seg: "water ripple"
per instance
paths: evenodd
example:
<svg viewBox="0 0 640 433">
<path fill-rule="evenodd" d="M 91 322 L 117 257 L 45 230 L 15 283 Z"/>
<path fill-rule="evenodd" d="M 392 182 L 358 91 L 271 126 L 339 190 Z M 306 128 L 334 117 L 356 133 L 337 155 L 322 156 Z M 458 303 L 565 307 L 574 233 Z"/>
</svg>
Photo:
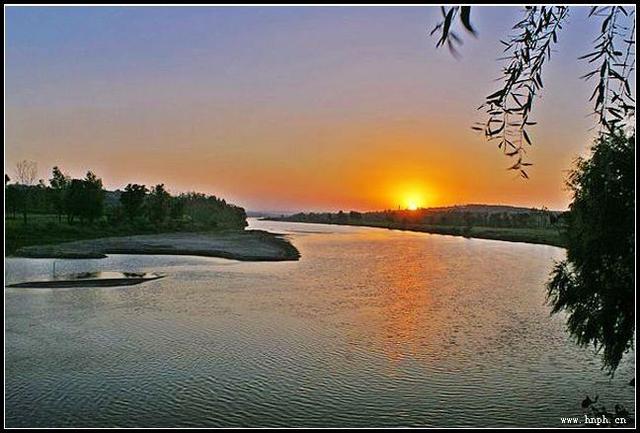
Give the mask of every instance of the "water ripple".
<svg viewBox="0 0 640 433">
<path fill-rule="evenodd" d="M 188 426 L 559 426 L 559 417 L 581 415 L 579 403 L 585 395 L 599 394 L 601 403 L 634 406 L 633 388 L 625 384 L 634 374 L 634 352 L 625 359 L 613 381 L 604 376 L 595 353 L 575 346 L 565 333 L 562 317 L 550 317 L 542 286 L 554 260 L 563 256 L 562 250 L 550 247 L 486 241 L 363 228 L 307 226 L 267 223 L 266 228 L 291 234 L 303 258 L 293 263 L 246 263 L 190 257 L 112 256 L 103 260 L 56 261 L 57 268 L 66 272 L 125 270 L 161 272 L 168 278 L 125 288 L 48 291 L 5 290 L 5 401 L 7 426 Z M 5 276 L 8 281 L 45 275 L 51 262 L 7 258 Z"/>
</svg>

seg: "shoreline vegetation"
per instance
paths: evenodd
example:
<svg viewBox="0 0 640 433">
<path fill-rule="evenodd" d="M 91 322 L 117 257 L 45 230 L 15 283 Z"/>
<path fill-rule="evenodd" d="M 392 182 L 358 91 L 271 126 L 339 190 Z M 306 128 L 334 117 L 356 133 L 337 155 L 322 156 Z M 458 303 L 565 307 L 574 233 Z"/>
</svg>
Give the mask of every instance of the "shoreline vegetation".
<svg viewBox="0 0 640 433">
<path fill-rule="evenodd" d="M 121 190 L 109 191 L 104 189 L 102 180 L 89 170 L 83 179 L 73 179 L 54 166 L 48 184 L 43 180 L 35 182 L 37 166 L 34 162 L 23 161 L 17 164 L 15 183 L 5 174 L 5 257 L 10 256 L 37 258 L 102 258 L 109 254 L 162 254 L 216 257 L 245 261 L 269 261 L 298 260 L 300 255 L 297 249 L 281 235 L 255 230 L 246 230 L 247 216 L 244 208 L 232 204 L 219 197 L 193 192 L 171 195 L 161 183 L 151 187 L 131 183 Z"/>
<path fill-rule="evenodd" d="M 509 206 L 487 205 L 474 205 L 476 204 L 437 208 L 424 208 L 413 210 L 390 210 L 378 212 L 369 212 L 303 213 L 286 216 L 271 216 L 262 218 L 265 220 L 357 226 L 409 231 L 483 239 L 549 245 L 563 248 L 567 246 L 563 235 L 564 225 L 564 213 L 544 209 L 522 208 Z"/>
</svg>

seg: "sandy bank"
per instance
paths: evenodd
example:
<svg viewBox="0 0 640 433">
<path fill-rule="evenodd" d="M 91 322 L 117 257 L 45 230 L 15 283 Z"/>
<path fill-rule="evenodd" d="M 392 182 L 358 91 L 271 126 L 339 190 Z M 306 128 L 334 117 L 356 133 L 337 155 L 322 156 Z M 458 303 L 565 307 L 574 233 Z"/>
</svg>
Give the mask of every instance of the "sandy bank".
<svg viewBox="0 0 640 433">
<path fill-rule="evenodd" d="M 14 256 L 36 258 L 104 258 L 108 254 L 149 254 L 188 255 L 218 257 L 246 261 L 274 261 L 297 260 L 300 255 L 297 249 L 281 236 L 258 230 L 217 232 L 171 233 L 102 238 L 75 241 L 49 245 L 39 245 L 24 247 L 17 250 Z"/>
</svg>

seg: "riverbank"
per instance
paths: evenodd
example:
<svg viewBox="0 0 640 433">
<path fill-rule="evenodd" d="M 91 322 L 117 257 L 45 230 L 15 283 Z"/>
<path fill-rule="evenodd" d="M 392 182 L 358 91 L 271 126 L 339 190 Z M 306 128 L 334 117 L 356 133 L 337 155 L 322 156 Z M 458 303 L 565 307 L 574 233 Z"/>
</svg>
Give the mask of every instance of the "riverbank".
<svg viewBox="0 0 640 433">
<path fill-rule="evenodd" d="M 298 260 L 300 255 L 297 249 L 282 236 L 259 230 L 229 230 L 212 232 L 181 232 L 115 237 L 107 237 L 52 244 L 25 246 L 15 250 L 13 256 L 33 258 L 104 258 L 108 254 L 124 254 L 189 255 L 224 258 L 245 261 L 277 261 Z"/>
<path fill-rule="evenodd" d="M 305 223 L 313 223 L 384 228 L 392 230 L 402 230 L 445 235 L 460 236 L 470 238 L 474 238 L 548 245 L 565 248 L 564 241 L 559 230 L 553 229 L 515 228 L 507 228 L 485 227 L 476 226 L 470 227 L 438 225 L 429 225 L 410 223 L 380 222 L 358 222 L 350 221 L 344 222 L 296 221 L 289 218 L 264 218 L 265 220 L 294 222 Z"/>
</svg>

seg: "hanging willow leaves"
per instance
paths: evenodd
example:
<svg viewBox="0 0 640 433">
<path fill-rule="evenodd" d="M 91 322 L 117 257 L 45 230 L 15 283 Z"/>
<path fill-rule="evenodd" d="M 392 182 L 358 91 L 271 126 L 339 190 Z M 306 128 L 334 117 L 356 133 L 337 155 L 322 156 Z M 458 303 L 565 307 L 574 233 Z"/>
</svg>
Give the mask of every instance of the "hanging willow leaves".
<svg viewBox="0 0 640 433">
<path fill-rule="evenodd" d="M 634 90 L 630 79 L 635 68 L 635 7 L 599 6 L 590 9 L 588 19 L 598 21 L 599 36 L 594 40 L 594 50 L 580 57 L 590 69 L 582 78 L 595 81 L 595 87 L 590 97 L 598 128 L 597 139 L 589 159 L 579 159 L 569 178 L 568 185 L 573 193 L 573 200 L 567 213 L 564 235 L 567 241 L 567 259 L 556 266 L 547 285 L 548 302 L 552 307 L 552 313 L 565 312 L 569 331 L 580 345 L 592 345 L 603 354 L 603 365 L 612 376 L 624 356 L 634 346 L 635 328 L 634 293 L 635 247 L 634 201 L 635 107 Z M 570 10 L 566 7 L 524 7 L 524 17 L 513 27 L 515 34 L 500 42 L 506 47 L 500 88 L 487 96 L 482 107 L 486 110 L 487 121 L 474 124 L 473 129 L 484 133 L 488 140 L 496 140 L 500 149 L 515 161 L 509 168 L 525 179 L 529 178 L 526 168 L 532 164 L 525 161 L 525 148 L 533 142 L 527 128 L 535 124 L 530 118 L 534 102 L 543 88 L 543 70 Z M 441 39 L 447 41 L 457 12 L 443 8 L 443 14 L 449 21 L 446 28 L 439 24 L 433 32 L 442 31 Z M 468 11 L 464 11 L 465 20 L 469 19 Z"/>
<path fill-rule="evenodd" d="M 460 18 L 462 23 L 466 30 L 475 35 L 477 33 L 471 24 L 470 19 L 471 6 L 462 6 L 461 8 L 460 6 L 461 13 Z"/>
<path fill-rule="evenodd" d="M 526 152 L 524 145 L 532 143 L 527 127 L 533 124 L 530 118 L 534 102 L 544 86 L 542 78 L 543 68 L 551 56 L 551 48 L 558 40 L 557 35 L 568 15 L 568 7 L 536 7 L 525 7 L 523 18 L 513 26 L 515 33 L 502 42 L 505 47 L 504 64 L 501 77 L 502 87 L 497 91 L 486 97 L 484 103 L 481 107 L 487 114 L 487 120 L 484 126 L 485 137 L 489 140 L 498 140 L 506 156 L 518 158 L 517 162 L 508 169 L 518 170 L 523 178 L 528 178 L 525 168 L 532 163 L 524 163 Z M 496 121 L 501 127 L 495 128 Z"/>
<path fill-rule="evenodd" d="M 634 36 L 635 32 L 635 10 L 628 12 L 625 8 L 618 6 L 609 6 L 605 7 L 593 7 L 589 13 L 590 17 L 602 19 L 601 32 L 594 42 L 594 50 L 580 57 L 579 60 L 585 60 L 589 64 L 600 62 L 597 68 L 581 77 L 587 80 L 597 77 L 596 85 L 590 99 L 594 104 L 594 113 L 600 126 L 608 133 L 612 133 L 623 124 L 628 122 L 635 117 L 635 99 L 630 86 L 630 77 L 635 68 Z M 620 18 L 625 18 L 634 17 L 630 25 L 621 25 Z M 625 46 L 624 52 L 617 49 L 621 44 Z"/>
<path fill-rule="evenodd" d="M 529 178 L 522 169 L 532 163 L 525 163 L 526 145 L 533 144 L 527 128 L 536 124 L 530 119 L 534 103 L 544 87 L 543 78 L 544 67 L 551 57 L 552 48 L 559 40 L 558 36 L 569 15 L 569 6 L 528 6 L 523 8 L 523 18 L 513 26 L 514 34 L 501 41 L 505 54 L 501 59 L 504 63 L 500 79 L 501 87 L 486 97 L 484 102 L 479 108 L 485 111 L 487 120 L 475 124 L 471 129 L 483 133 L 489 141 L 497 141 L 497 146 L 506 156 L 518 159 L 509 169 L 521 171 L 522 177 Z M 586 80 L 597 79 L 594 90 L 590 98 L 602 132 L 608 134 L 625 125 L 635 124 L 635 99 L 629 79 L 635 69 L 635 9 L 618 6 L 591 7 L 588 19 L 600 19 L 600 34 L 594 42 L 594 50 L 580 57 L 590 65 L 598 65 L 581 77 Z M 456 16 L 467 33 L 477 34 L 470 20 L 471 7 L 455 6 L 449 8 L 441 7 L 443 20 L 434 27 L 430 34 L 440 33 L 437 48 L 447 43 L 452 53 L 457 54 L 456 47 L 463 43 L 454 31 Z"/>
</svg>

